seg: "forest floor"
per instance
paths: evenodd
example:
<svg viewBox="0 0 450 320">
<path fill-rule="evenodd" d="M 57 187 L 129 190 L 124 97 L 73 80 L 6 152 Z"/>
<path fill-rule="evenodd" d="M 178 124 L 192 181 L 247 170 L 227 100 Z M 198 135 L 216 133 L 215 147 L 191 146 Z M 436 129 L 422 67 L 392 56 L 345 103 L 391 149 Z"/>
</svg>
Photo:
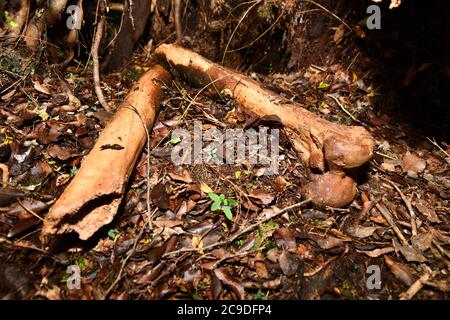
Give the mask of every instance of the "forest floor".
<svg viewBox="0 0 450 320">
<path fill-rule="evenodd" d="M 2 91 L 0 98 L 0 163 L 5 163 L 9 171 L 9 186 L 0 189 L 0 298 L 51 299 L 102 299 L 106 294 L 109 299 L 377 299 L 448 299 L 450 287 L 450 146 L 374 110 L 374 98 L 378 95 L 376 82 L 370 73 L 353 72 L 350 64 L 304 65 L 304 72 L 289 73 L 250 74 L 256 79 L 286 98 L 301 103 L 310 111 L 332 122 L 365 127 L 376 140 L 375 154 L 370 163 L 352 174 L 358 184 L 357 196 L 349 206 L 341 209 L 315 207 L 308 203 L 262 222 L 262 218 L 301 202 L 300 189 L 308 180 L 308 174 L 285 134 L 280 130 L 279 172 L 274 175 L 264 175 L 264 168 L 248 164 L 198 164 L 175 166 L 171 159 L 172 150 L 180 141 L 171 134 L 174 129 L 187 129 L 192 133 L 194 121 L 201 121 L 203 133 L 212 128 L 257 128 L 263 125 L 275 130 L 281 127 L 276 123 L 262 122 L 243 113 L 235 102 L 193 87 L 176 77 L 172 85 L 166 87 L 159 116 L 150 135 L 150 150 L 145 149 L 134 170 L 121 209 L 115 220 L 87 242 L 73 241 L 64 249 L 52 253 L 42 243 L 39 237 L 42 221 L 48 209 L 68 184 L 112 115 L 102 110 L 93 92 L 92 65 L 73 66 L 60 73 L 52 69 L 43 79 L 36 75 L 28 84 L 4 85 L 19 80 L 3 54 L 2 67 L 10 71 L 1 75 Z M 141 49 L 123 71 L 103 78 L 103 90 L 107 99 L 117 106 L 123 99 L 134 81 L 154 63 L 151 54 Z M 68 267 L 75 265 L 81 270 L 81 289 L 68 289 Z M 211 211 L 212 201 L 221 195 L 228 200 L 232 220 L 219 210 Z M 147 176 L 147 155 L 150 161 L 150 176 Z M 147 178 L 152 189 L 147 194 Z M 241 237 L 227 241 L 240 232 Z M 153 228 L 148 228 L 151 216 Z M 146 208 L 150 199 L 150 213 Z"/>
</svg>

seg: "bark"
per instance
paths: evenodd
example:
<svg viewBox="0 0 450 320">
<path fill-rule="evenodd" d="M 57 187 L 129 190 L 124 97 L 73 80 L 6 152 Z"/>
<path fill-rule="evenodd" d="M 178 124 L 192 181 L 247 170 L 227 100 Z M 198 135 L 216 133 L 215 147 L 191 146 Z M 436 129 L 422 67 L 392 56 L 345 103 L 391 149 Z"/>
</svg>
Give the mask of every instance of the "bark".
<svg viewBox="0 0 450 320">
<path fill-rule="evenodd" d="M 324 171 L 327 164 L 329 169 L 339 170 L 359 167 L 371 159 L 373 153 L 374 141 L 372 137 L 362 126 L 346 126 L 329 122 L 308 111 L 298 104 L 288 100 L 265 88 L 255 81 L 244 75 L 216 64 L 189 50 L 176 45 L 164 44 L 155 49 L 155 54 L 161 60 L 166 62 L 180 72 L 190 81 L 199 86 L 208 86 L 210 90 L 219 93 L 226 89 L 230 90 L 234 98 L 246 111 L 254 116 L 275 119 L 283 124 L 295 149 L 306 165 Z"/>
<path fill-rule="evenodd" d="M 15 38 L 17 38 L 20 34 L 24 25 L 26 23 L 30 7 L 30 0 L 21 0 L 20 3 L 20 7 L 16 12 L 12 13 L 10 17 L 11 21 L 15 22 L 16 25 L 14 27 L 8 26 L 9 31 L 10 29 L 9 35 Z M 1 14 L 3 14 L 4 10 L 0 10 Z"/>
<path fill-rule="evenodd" d="M 61 14 L 62 14 L 67 4 L 67 0 L 50 0 L 47 5 L 43 8 L 37 9 L 34 16 L 29 23 L 24 36 L 24 40 L 27 46 L 32 49 L 35 49 L 39 43 L 42 34 L 46 25 L 49 26 L 56 22 Z"/>
<path fill-rule="evenodd" d="M 125 10 L 122 16 L 122 20 L 119 32 L 107 66 L 107 71 L 113 71 L 121 69 L 125 61 L 131 57 L 135 45 L 142 35 L 144 31 L 150 12 L 150 7 L 151 1 L 145 0 L 134 0 L 125 5 Z"/>
<path fill-rule="evenodd" d="M 122 200 L 128 180 L 138 157 L 141 152 L 147 137 L 142 120 L 150 131 L 157 115 L 162 82 L 170 82 L 170 75 L 163 67 L 156 65 L 141 77 L 139 81 L 134 85 L 127 97 L 120 106 L 113 119 L 102 132 L 95 145 L 83 163 L 79 171 L 66 189 L 49 211 L 45 219 L 41 235 L 45 241 L 52 235 L 74 232 L 78 233 L 80 239 L 85 240 L 92 236 L 95 232 L 112 221 Z"/>
</svg>

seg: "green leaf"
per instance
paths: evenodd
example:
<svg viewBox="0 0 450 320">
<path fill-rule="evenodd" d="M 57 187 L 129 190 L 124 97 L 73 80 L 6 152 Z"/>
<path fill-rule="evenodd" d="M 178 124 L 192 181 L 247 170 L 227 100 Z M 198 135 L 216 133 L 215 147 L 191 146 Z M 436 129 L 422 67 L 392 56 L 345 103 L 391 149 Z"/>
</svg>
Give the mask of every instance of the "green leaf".
<svg viewBox="0 0 450 320">
<path fill-rule="evenodd" d="M 76 264 L 80 269 L 82 271 L 84 271 L 87 267 L 87 262 L 85 257 L 83 257 L 79 258 L 76 262 Z"/>
<path fill-rule="evenodd" d="M 73 165 L 70 171 L 70 177 L 74 177 L 76 174 L 78 170 L 79 169 L 75 166 L 77 165 Z"/>
<path fill-rule="evenodd" d="M 175 136 L 177 137 L 173 137 L 170 141 L 171 144 L 174 145 L 175 145 L 181 142 L 181 137 L 179 136 Z"/>
<path fill-rule="evenodd" d="M 218 211 L 221 207 L 221 202 L 213 202 L 211 206 L 211 210 L 214 211 Z"/>
<path fill-rule="evenodd" d="M 223 200 L 223 204 L 224 206 L 228 206 L 228 199 L 224 199 L 226 200 Z"/>
<path fill-rule="evenodd" d="M 223 200 L 221 201 L 225 200 L 225 195 L 223 194 L 220 195 L 220 200 Z"/>
<path fill-rule="evenodd" d="M 236 170 L 235 175 L 236 180 L 238 180 L 239 179 L 241 175 L 241 171 L 237 171 Z"/>
<path fill-rule="evenodd" d="M 263 293 L 261 289 L 259 289 L 255 295 L 255 297 L 254 295 L 255 300 L 265 300 L 266 298 L 265 299 L 265 294 Z"/>
<path fill-rule="evenodd" d="M 217 194 L 210 192 L 209 191 L 208 196 L 209 198 L 215 202 L 219 202 L 221 201 L 220 197 Z"/>
<path fill-rule="evenodd" d="M 228 198 L 227 200 L 229 205 L 233 206 L 237 206 L 238 202 L 237 204 L 237 201 L 231 198 Z"/>
<path fill-rule="evenodd" d="M 223 211 L 226 217 L 230 220 L 234 219 L 233 218 L 233 215 L 231 211 L 230 207 L 226 206 L 222 208 Z"/>
<path fill-rule="evenodd" d="M 327 82 L 323 81 L 322 80 L 319 84 L 318 88 L 321 89 L 326 89 L 330 86 Z"/>
<path fill-rule="evenodd" d="M 116 235 L 116 231 L 114 229 L 110 229 L 108 232 L 108 236 L 113 240 L 115 240 Z"/>
</svg>

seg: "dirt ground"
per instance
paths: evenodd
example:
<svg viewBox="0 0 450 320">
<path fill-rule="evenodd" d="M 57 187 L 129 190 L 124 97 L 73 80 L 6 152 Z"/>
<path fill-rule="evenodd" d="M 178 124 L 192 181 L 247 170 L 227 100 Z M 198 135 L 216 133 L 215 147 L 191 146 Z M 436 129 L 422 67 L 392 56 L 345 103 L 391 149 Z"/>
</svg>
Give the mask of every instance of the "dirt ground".
<svg viewBox="0 0 450 320">
<path fill-rule="evenodd" d="M 116 219 L 87 242 L 66 238 L 50 249 L 39 238 L 42 218 L 70 181 L 112 115 L 101 108 L 93 91 L 92 66 L 84 60 L 75 60 L 63 71 L 41 63 L 19 59 L 21 49 L 13 43 L 2 42 L 0 85 L 0 161 L 9 168 L 9 184 L 0 190 L 0 297 L 4 299 L 131 299 L 247 299 L 255 300 L 300 299 L 449 299 L 450 196 L 449 83 L 450 74 L 448 32 L 444 12 L 449 6 L 410 0 L 395 11 L 383 7 L 383 29 L 372 31 L 363 28 L 366 3 L 357 0 L 336 4 L 332 1 L 319 1 L 329 12 L 307 1 L 265 1 L 251 10 L 252 2 L 244 4 L 238 1 L 193 1 L 183 14 L 183 44 L 206 57 L 248 74 L 285 98 L 299 103 L 313 113 L 334 123 L 364 126 L 376 140 L 375 155 L 368 165 L 348 173 L 357 181 L 357 196 L 348 207 L 337 209 L 306 204 L 263 223 L 259 219 L 301 201 L 301 188 L 307 183 L 311 172 L 303 166 L 285 133 L 278 123 L 253 118 L 243 112 L 234 100 L 200 91 L 178 76 L 166 87 L 160 114 L 151 133 L 150 150 L 145 149 L 131 177 L 125 198 Z M 248 164 L 230 165 L 203 164 L 176 166 L 171 162 L 171 151 L 178 142 L 171 134 L 174 129 L 193 129 L 193 121 L 201 121 L 203 132 L 212 128 L 256 128 L 263 126 L 280 130 L 279 172 L 275 175 L 263 175 L 260 167 Z M 168 9 L 162 6 L 152 19 L 147 37 L 123 71 L 102 77 L 106 99 L 118 106 L 132 85 L 154 62 L 152 51 L 158 44 L 175 40 Z M 237 205 L 230 204 L 233 220 L 228 219 L 223 212 L 210 210 L 214 201 L 208 192 L 235 200 Z M 81 289 L 68 289 L 68 265 L 81 269 Z M 226 241 L 242 230 L 253 225 L 253 229 L 232 241 Z M 36 68 L 33 76 L 21 77 L 31 65 Z M 421 286 L 413 295 L 408 289 L 418 280 Z M 378 269 L 381 283 L 370 284 Z M 343 22 L 350 24 L 356 32 L 347 30 Z M 150 161 L 150 176 L 147 176 L 147 155 Z M 48 53 L 42 51 L 42 61 L 46 61 Z M 215 243 L 221 244 L 207 250 L 203 249 Z M 151 215 L 154 228 L 147 226 Z M 152 189 L 147 193 L 147 178 Z"/>
</svg>

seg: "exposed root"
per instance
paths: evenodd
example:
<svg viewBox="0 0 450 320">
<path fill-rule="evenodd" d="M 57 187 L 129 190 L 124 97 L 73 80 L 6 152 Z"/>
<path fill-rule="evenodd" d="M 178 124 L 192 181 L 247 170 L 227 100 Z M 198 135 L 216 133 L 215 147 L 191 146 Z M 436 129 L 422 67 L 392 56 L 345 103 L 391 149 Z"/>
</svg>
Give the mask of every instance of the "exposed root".
<svg viewBox="0 0 450 320">
<path fill-rule="evenodd" d="M 105 28 L 106 16 L 102 14 L 100 17 L 94 36 L 92 48 L 93 70 L 94 86 L 95 92 L 99 101 L 99 102 L 106 111 L 112 111 L 106 100 L 104 96 L 101 88 L 99 59 L 98 52 Z"/>
</svg>

